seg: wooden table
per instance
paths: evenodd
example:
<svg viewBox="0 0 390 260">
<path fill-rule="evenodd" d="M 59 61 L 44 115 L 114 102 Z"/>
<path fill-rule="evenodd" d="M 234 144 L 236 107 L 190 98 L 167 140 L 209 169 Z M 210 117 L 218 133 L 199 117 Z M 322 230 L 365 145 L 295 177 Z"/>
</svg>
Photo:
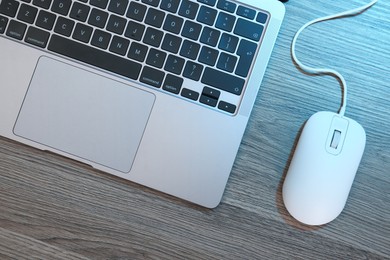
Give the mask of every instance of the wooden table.
<svg viewBox="0 0 390 260">
<path fill-rule="evenodd" d="M 359 16 L 314 25 L 304 32 L 298 42 L 297 54 L 303 62 L 310 65 L 336 68 L 343 74 L 349 85 L 347 115 L 363 125 L 367 134 L 367 146 L 345 209 L 335 221 L 320 227 L 302 226 L 288 215 L 281 199 L 281 188 L 300 128 L 312 113 L 323 110 L 337 111 L 340 104 L 340 86 L 335 78 L 304 75 L 291 62 L 290 42 L 297 29 L 304 23 L 312 19 L 362 5 L 369 1 L 326 1 L 292 0 L 286 4 L 287 13 L 265 77 L 221 204 L 215 209 L 209 210 L 97 171 L 65 158 L 33 149 L 0 137 L 0 259 L 177 259 L 371 259 L 390 258 L 390 20 L 390 1 L 382 0 L 371 9 Z"/>
</svg>

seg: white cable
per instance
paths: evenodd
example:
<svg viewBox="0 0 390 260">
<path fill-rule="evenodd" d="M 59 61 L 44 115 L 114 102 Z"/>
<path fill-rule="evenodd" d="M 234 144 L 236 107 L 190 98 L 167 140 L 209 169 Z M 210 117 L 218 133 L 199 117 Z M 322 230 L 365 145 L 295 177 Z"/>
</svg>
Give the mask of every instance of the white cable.
<svg viewBox="0 0 390 260">
<path fill-rule="evenodd" d="M 322 74 L 326 74 L 331 75 L 335 77 L 340 80 L 342 88 L 342 103 L 338 113 L 343 116 L 345 112 L 346 108 L 347 100 L 347 85 L 345 80 L 343 76 L 338 72 L 332 69 L 322 68 L 315 68 L 307 66 L 301 63 L 296 56 L 295 51 L 296 42 L 301 32 L 308 27 L 313 24 L 324 21 L 333 19 L 342 18 L 350 16 L 354 16 L 362 13 L 369 8 L 375 4 L 379 0 L 375 0 L 361 7 L 346 11 L 336 14 L 327 16 L 310 21 L 303 25 L 296 33 L 292 41 L 291 51 L 292 57 L 295 63 L 304 71 L 310 74 L 315 74 L 317 75 Z"/>
</svg>

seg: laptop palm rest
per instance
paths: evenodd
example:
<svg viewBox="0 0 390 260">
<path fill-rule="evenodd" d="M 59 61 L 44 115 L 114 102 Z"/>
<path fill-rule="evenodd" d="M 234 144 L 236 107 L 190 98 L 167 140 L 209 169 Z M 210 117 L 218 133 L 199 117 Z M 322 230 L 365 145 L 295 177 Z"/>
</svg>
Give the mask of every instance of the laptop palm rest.
<svg viewBox="0 0 390 260">
<path fill-rule="evenodd" d="M 125 173 L 130 171 L 134 159 L 141 140 L 155 100 L 154 94 L 130 86 L 55 60 L 45 57 L 41 57 L 38 63 L 14 128 L 14 134 L 38 143 L 72 155 Z"/>
</svg>

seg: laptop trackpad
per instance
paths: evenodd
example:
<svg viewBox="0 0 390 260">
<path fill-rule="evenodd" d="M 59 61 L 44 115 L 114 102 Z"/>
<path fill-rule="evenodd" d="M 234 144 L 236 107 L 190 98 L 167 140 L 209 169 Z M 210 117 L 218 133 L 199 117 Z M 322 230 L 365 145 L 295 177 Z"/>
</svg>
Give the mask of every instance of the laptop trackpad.
<svg viewBox="0 0 390 260">
<path fill-rule="evenodd" d="M 151 111 L 155 98 L 153 94 L 55 60 L 43 56 L 39 61 L 14 128 L 14 133 L 19 136 L 56 149 L 80 158 L 123 172 L 129 172 L 133 162 Z"/>
</svg>

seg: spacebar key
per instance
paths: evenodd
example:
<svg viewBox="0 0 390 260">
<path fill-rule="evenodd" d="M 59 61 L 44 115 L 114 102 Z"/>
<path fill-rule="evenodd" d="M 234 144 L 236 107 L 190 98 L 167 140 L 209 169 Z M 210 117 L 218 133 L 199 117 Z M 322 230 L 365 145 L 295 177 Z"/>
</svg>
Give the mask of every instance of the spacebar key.
<svg viewBox="0 0 390 260">
<path fill-rule="evenodd" d="M 56 35 L 52 35 L 51 39 L 48 46 L 49 50 L 54 52 L 86 63 L 109 71 L 126 77 L 132 79 L 138 79 L 141 69 L 141 64 L 136 63 L 132 61 L 124 59 L 88 46 L 79 43 Z"/>
</svg>

